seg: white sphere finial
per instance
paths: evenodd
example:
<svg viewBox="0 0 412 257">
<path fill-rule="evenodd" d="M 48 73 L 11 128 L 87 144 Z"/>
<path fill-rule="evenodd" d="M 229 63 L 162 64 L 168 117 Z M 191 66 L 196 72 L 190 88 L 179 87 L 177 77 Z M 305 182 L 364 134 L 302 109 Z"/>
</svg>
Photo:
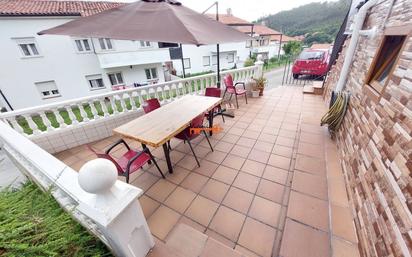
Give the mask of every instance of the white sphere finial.
<svg viewBox="0 0 412 257">
<path fill-rule="evenodd" d="M 98 158 L 93 160 L 89 161 L 82 166 L 79 171 L 78 181 L 81 188 L 85 191 L 94 194 L 102 194 L 105 192 L 110 190 L 115 183 L 117 179 L 117 169 L 115 165 L 109 160 L 101 158 Z"/>
</svg>

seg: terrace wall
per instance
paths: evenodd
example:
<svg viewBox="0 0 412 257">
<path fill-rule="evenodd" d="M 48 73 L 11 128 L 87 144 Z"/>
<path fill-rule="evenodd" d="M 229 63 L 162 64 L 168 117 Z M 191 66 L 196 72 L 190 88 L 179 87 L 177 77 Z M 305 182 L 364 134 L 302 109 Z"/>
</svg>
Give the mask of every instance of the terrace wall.
<svg viewBox="0 0 412 257">
<path fill-rule="evenodd" d="M 359 248 L 362 256 L 410 256 L 412 252 L 412 215 L 410 210 L 412 206 L 412 135 L 412 36 L 408 38 L 386 90 L 376 100 L 376 95 L 371 94 L 364 82 L 370 66 L 383 37 L 383 30 L 388 27 L 412 24 L 412 6 L 410 0 L 395 0 L 391 8 L 392 0 L 383 0 L 371 9 L 362 29 L 369 29 L 375 26 L 380 30 L 375 38 L 361 37 L 353 61 L 345 89 L 351 92 L 351 102 L 342 126 L 337 136 L 338 146 L 340 150 L 341 163 L 345 174 L 347 191 L 355 221 L 359 243 Z M 326 83 L 326 101 L 330 100 L 330 93 L 336 85 L 342 65 L 346 47 L 350 41 L 349 37 L 341 54 Z"/>
</svg>

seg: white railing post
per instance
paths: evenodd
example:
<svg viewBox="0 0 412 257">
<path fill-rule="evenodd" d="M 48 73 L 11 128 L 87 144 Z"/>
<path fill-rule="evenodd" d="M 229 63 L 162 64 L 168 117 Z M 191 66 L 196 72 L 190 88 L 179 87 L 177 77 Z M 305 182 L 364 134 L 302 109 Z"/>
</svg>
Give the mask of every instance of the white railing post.
<svg viewBox="0 0 412 257">
<path fill-rule="evenodd" d="M 139 202 L 138 197 L 142 194 L 142 190 L 126 184 L 116 183 L 117 177 L 117 170 L 115 166 L 111 161 L 104 159 L 96 159 L 88 162 L 81 167 L 78 178 L 78 183 L 83 190 L 94 195 L 90 199 L 83 200 L 78 209 L 97 222 L 99 229 L 108 241 L 116 256 L 135 257 L 144 257 L 154 245 L 154 241 L 145 218 Z"/>
<path fill-rule="evenodd" d="M 257 57 L 257 62 L 256 60 L 255 64 L 257 67 L 257 68 L 255 75 L 254 73 L 255 77 L 259 78 L 263 76 L 263 67 L 264 63 L 263 60 L 262 55 L 259 54 Z"/>
</svg>

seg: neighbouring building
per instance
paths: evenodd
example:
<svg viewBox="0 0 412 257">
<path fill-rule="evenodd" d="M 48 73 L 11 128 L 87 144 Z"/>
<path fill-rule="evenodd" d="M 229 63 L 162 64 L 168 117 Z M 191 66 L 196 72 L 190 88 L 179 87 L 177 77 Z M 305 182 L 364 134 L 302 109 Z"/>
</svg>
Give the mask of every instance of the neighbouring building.
<svg viewBox="0 0 412 257">
<path fill-rule="evenodd" d="M 127 86 L 150 84 L 164 81 L 164 72 L 163 63 L 170 59 L 168 48 L 159 48 L 158 43 L 151 42 L 90 38 L 72 38 L 67 36 L 37 35 L 37 32 L 62 24 L 79 17 L 90 15 L 115 7 L 120 3 L 106 2 L 64 1 L 0 0 L 0 47 L 3 53 L 0 62 L 2 69 L 0 79 L 0 107 L 17 109 L 77 98 L 113 90 Z"/>
<path fill-rule="evenodd" d="M 284 35 L 261 24 L 254 24 L 233 15 L 230 7 L 225 14 L 219 14 L 219 22 L 232 27 L 252 37 L 251 41 L 245 42 L 241 42 L 220 44 L 220 68 L 225 69 L 238 68 L 243 67 L 244 62 L 253 54 L 260 54 L 266 60 L 283 54 L 282 46 L 286 43 L 295 39 Z M 173 66 L 176 70 L 178 75 L 182 75 L 183 65 L 186 74 L 190 74 L 202 72 L 217 71 L 217 54 L 216 45 L 197 46 L 189 45 L 183 45 L 183 60 L 173 60 Z M 212 19 L 216 19 L 216 14 L 207 14 Z"/>
<path fill-rule="evenodd" d="M 360 36 L 350 68 L 345 88 L 351 95 L 349 108 L 337 137 L 341 160 L 345 176 L 347 192 L 355 223 L 361 256 L 412 256 L 412 250 L 412 130 L 412 5 L 410 0 L 378 0 L 369 10 L 361 30 L 372 30 Z M 334 89 L 341 74 L 345 56 L 348 54 L 351 37 L 350 32 L 342 46 L 342 50 L 326 81 L 326 99 L 330 99 L 330 91 Z M 341 47 L 335 43 L 335 48 Z"/>
</svg>

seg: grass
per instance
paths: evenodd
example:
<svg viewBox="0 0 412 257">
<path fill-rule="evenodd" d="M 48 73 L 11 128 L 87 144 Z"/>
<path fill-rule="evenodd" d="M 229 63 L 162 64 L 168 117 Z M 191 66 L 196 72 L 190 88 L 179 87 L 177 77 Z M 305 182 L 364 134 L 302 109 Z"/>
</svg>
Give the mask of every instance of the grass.
<svg viewBox="0 0 412 257">
<path fill-rule="evenodd" d="M 281 56 L 279 59 L 275 57 L 269 59 L 267 63 L 264 64 L 264 71 L 268 71 L 285 65 L 290 61 L 290 57 L 285 56 Z"/>
<path fill-rule="evenodd" d="M 165 99 L 168 99 L 176 97 L 178 92 L 180 95 L 188 93 L 190 90 L 195 91 L 196 87 L 200 91 L 202 87 L 202 80 L 194 80 L 189 83 L 185 83 L 182 88 L 165 91 Z M 22 116 L 18 116 L 20 117 L 16 117 L 17 122 L 23 130 L 24 133 L 29 135 L 33 133 L 26 118 Z M 31 116 L 34 123 L 40 131 L 46 131 L 47 127 L 41 116 L 37 114 Z M 54 112 L 50 111 L 46 111 L 46 116 L 52 127 L 57 128 L 60 126 L 56 116 Z M 63 120 L 65 124 L 70 125 L 73 121 L 70 117 L 69 112 L 64 108 L 58 110 L 58 114 Z M 132 101 L 134 101 L 137 108 L 139 108 L 141 104 L 138 98 L 135 97 L 131 98 L 125 99 L 125 106 L 127 110 L 132 110 Z M 91 103 L 87 103 L 82 105 L 88 119 L 94 119 Z M 82 117 L 80 109 L 76 106 L 77 107 L 70 107 L 75 117 L 78 122 L 82 122 L 84 118 Z M 98 116 L 104 116 L 103 108 L 102 104 L 98 101 L 92 103 L 96 111 Z M 120 100 L 115 100 L 114 108 L 119 112 L 122 112 L 123 110 Z M 113 114 L 114 111 L 109 101 L 103 101 L 107 109 L 109 114 Z M 141 97 L 145 100 L 157 96 L 153 93 L 150 93 Z M 212 77 L 206 80 L 207 87 L 213 84 Z M 160 101 L 164 100 L 163 97 L 158 98 Z"/>
<path fill-rule="evenodd" d="M 59 206 L 50 193 L 43 193 L 34 183 L 29 182 L 17 191 L 7 191 L 0 192 L 0 256 L 57 256 L 61 257 L 78 256 L 113 256 L 102 242 L 92 235 Z"/>
</svg>

